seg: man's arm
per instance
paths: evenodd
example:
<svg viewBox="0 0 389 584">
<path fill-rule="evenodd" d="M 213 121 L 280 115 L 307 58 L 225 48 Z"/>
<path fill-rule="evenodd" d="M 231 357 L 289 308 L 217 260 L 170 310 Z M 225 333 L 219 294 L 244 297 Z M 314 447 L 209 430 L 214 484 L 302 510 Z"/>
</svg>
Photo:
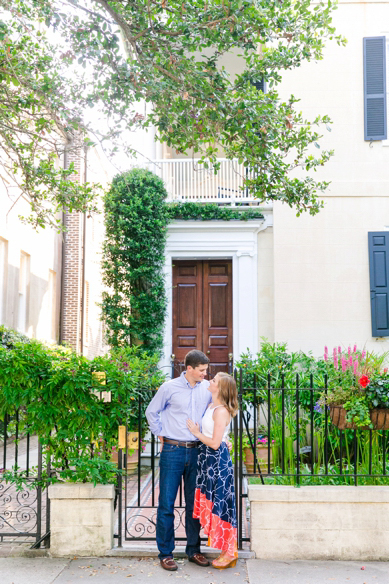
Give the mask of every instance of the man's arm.
<svg viewBox="0 0 389 584">
<path fill-rule="evenodd" d="M 156 394 L 148 406 L 145 413 L 148 421 L 151 432 L 156 436 L 160 438 L 163 444 L 163 437 L 161 436 L 162 430 L 162 426 L 160 416 L 160 412 L 164 410 L 166 406 L 167 402 L 167 393 L 165 384 L 163 384 L 158 390 Z"/>
</svg>

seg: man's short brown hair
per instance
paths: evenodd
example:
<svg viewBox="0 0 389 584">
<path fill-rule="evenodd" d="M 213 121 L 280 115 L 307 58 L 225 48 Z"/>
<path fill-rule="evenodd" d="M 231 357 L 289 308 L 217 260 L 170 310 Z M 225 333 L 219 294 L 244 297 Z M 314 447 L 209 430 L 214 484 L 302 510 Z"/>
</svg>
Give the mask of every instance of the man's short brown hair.
<svg viewBox="0 0 389 584">
<path fill-rule="evenodd" d="M 195 368 L 200 365 L 208 365 L 209 363 L 209 358 L 201 351 L 197 350 L 193 350 L 189 352 L 188 352 L 186 356 L 185 357 L 185 367 L 186 369 L 189 365 L 193 368 Z"/>
</svg>

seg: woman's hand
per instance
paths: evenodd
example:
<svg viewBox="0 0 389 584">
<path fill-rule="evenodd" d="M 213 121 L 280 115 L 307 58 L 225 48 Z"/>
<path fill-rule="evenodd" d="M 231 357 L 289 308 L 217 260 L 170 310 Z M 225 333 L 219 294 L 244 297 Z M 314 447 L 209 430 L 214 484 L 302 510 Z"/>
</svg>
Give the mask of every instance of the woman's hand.
<svg viewBox="0 0 389 584">
<path fill-rule="evenodd" d="M 199 423 L 194 423 L 192 420 L 188 419 L 187 422 L 187 426 L 189 430 L 195 437 L 199 437 L 200 433 Z"/>
</svg>

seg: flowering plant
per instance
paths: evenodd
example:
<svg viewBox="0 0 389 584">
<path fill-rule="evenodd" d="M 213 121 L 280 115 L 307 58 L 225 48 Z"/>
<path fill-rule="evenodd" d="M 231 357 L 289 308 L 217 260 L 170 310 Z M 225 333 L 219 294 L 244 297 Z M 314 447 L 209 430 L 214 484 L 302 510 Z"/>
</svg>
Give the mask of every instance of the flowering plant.
<svg viewBox="0 0 389 584">
<path fill-rule="evenodd" d="M 387 402 L 389 408 L 389 376 L 387 376 L 387 369 L 381 370 L 386 354 L 379 356 L 360 351 L 355 344 L 354 347 L 349 346 L 345 351 L 339 346 L 332 350 L 331 358 L 327 346 L 324 351 L 324 360 L 327 364 L 328 386 L 327 394 L 323 393 L 319 403 L 333 406 L 343 406 L 347 413 L 347 421 L 354 424 L 358 427 L 371 427 L 370 410 Z"/>
</svg>

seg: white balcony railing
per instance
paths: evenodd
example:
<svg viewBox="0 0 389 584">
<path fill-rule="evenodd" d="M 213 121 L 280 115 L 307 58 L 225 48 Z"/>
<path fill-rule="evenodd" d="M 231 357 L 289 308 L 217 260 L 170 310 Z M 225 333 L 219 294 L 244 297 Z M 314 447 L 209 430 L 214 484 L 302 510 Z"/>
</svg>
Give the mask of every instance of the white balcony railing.
<svg viewBox="0 0 389 584">
<path fill-rule="evenodd" d="M 216 175 L 213 168 L 206 169 L 194 159 L 166 159 L 152 161 L 147 165 L 149 169 L 162 178 L 168 192 L 168 201 L 190 201 L 224 203 L 250 202 L 257 201 L 247 191 L 244 187 L 244 178 L 248 175 L 245 167 L 236 160 L 218 159 L 221 167 Z"/>
</svg>

